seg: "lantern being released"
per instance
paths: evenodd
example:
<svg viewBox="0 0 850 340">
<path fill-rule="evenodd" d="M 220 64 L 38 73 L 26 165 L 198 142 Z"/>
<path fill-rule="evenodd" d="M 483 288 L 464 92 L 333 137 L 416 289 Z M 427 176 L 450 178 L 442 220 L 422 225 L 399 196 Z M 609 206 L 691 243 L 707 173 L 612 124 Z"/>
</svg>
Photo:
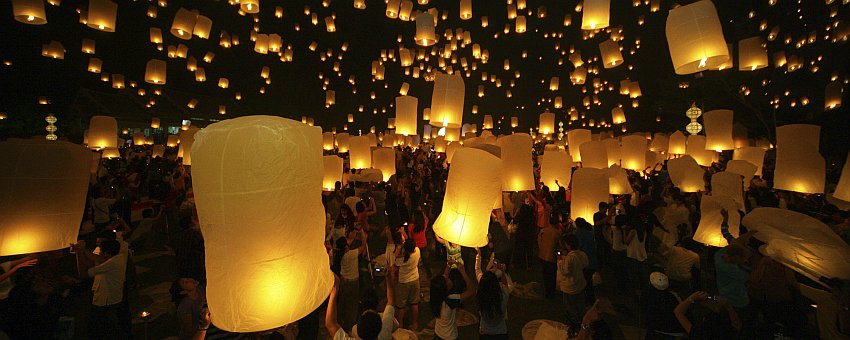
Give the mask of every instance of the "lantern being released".
<svg viewBox="0 0 850 340">
<path fill-rule="evenodd" d="M 439 126 L 455 128 L 461 127 L 463 115 L 464 95 L 465 91 L 463 79 L 459 72 L 451 75 L 438 73 L 435 76 L 431 107 L 431 122 Z"/>
<path fill-rule="evenodd" d="M 107 148 L 117 148 L 117 138 L 118 132 L 117 121 L 114 117 L 106 116 L 92 116 L 90 120 L 87 137 L 88 137 L 88 148 L 99 150 Z"/>
<path fill-rule="evenodd" d="M 557 150 L 546 150 L 542 156 L 540 161 L 541 163 L 540 178 L 542 184 L 547 186 L 550 190 L 555 191 L 558 186 L 568 187 L 570 182 L 572 171 L 572 161 L 569 155 L 564 151 L 555 149 Z"/>
<path fill-rule="evenodd" d="M 91 152 L 80 146 L 60 141 L 43 141 L 27 140 L 18 142 L 0 142 L 0 156 L 4 161 L 0 163 L 0 256 L 31 253 L 61 249 L 76 241 L 79 228 L 85 206 L 92 156 Z"/>
<path fill-rule="evenodd" d="M 697 192 L 705 190 L 704 171 L 691 156 L 685 155 L 679 158 L 669 160 L 667 165 L 671 182 L 683 192 Z"/>
<path fill-rule="evenodd" d="M 593 215 L 598 209 L 599 202 L 608 202 L 609 198 L 609 169 L 580 168 L 575 171 L 573 175 L 572 188 L 571 217 L 574 219 L 583 218 L 587 221 L 593 221 Z"/>
<path fill-rule="evenodd" d="M 582 21 L 581 30 L 595 30 L 605 28 L 609 26 L 610 14 L 610 0 L 587 0 L 583 2 L 582 15 Z"/>
<path fill-rule="evenodd" d="M 502 172 L 502 191 L 518 191 L 535 190 L 535 185 L 533 171 L 533 163 L 531 155 L 533 140 L 528 134 L 518 133 L 499 138 L 497 144 L 501 148 Z"/>
<path fill-rule="evenodd" d="M 609 165 L 608 162 L 607 150 L 604 142 L 598 140 L 582 143 L 580 146 L 581 160 L 583 168 L 588 168 L 607 169 Z"/>
<path fill-rule="evenodd" d="M 415 135 L 417 132 L 418 100 L 416 97 L 406 96 L 396 97 L 396 115 L 394 124 L 396 127 L 396 133 L 405 136 Z"/>
<path fill-rule="evenodd" d="M 720 212 L 722 208 L 728 210 L 728 222 L 729 232 L 735 237 L 739 237 L 740 215 L 736 211 L 737 205 L 733 199 L 725 196 L 709 195 L 703 195 L 700 203 L 701 218 L 698 227 L 693 236 L 693 240 L 709 246 L 718 247 L 724 247 L 728 245 L 728 242 L 723 235 L 721 230 L 721 226 L 723 218 Z"/>
<path fill-rule="evenodd" d="M 812 125 L 798 124 L 790 124 L 776 128 L 776 164 L 774 174 L 774 188 L 778 189 L 810 194 L 820 194 L 824 193 L 826 178 L 826 166 L 824 158 L 820 155 L 819 150 L 820 127 Z"/>
<path fill-rule="evenodd" d="M 569 153 L 572 157 L 573 162 L 582 162 L 582 159 L 580 151 L 580 145 L 586 142 L 591 141 L 592 137 L 591 131 L 586 129 L 577 129 L 573 130 L 570 130 L 567 135 L 569 151 Z"/>
<path fill-rule="evenodd" d="M 372 156 L 372 167 L 380 170 L 383 176 L 382 179 L 384 181 L 389 181 L 390 177 L 395 174 L 395 151 L 393 148 L 385 147 L 374 149 Z"/>
<path fill-rule="evenodd" d="M 342 181 L 342 176 L 344 161 L 343 159 L 335 155 L 327 155 L 323 157 L 324 173 L 322 186 L 324 191 L 333 191 L 335 188 L 335 184 Z"/>
<path fill-rule="evenodd" d="M 621 162 L 622 168 L 637 171 L 643 171 L 647 166 L 646 161 L 647 139 L 639 135 L 629 135 L 622 138 L 621 143 L 622 145 L 620 149 L 621 153 Z"/>
<path fill-rule="evenodd" d="M 448 177 L 444 202 L 442 210 L 435 222 L 433 227 L 436 234 L 447 241 L 460 245 L 470 247 L 479 247 L 488 244 L 488 231 L 490 215 L 496 201 L 501 199 L 501 159 L 485 151 L 474 148 L 461 148 L 455 152 Z"/>
<path fill-rule="evenodd" d="M 350 168 L 355 169 L 364 169 L 372 167 L 372 155 L 368 137 L 364 136 L 351 136 L 349 140 Z"/>
<path fill-rule="evenodd" d="M 206 245 L 207 299 L 216 327 L 233 332 L 254 332 L 276 328 L 298 320 L 310 313 L 326 299 L 333 284 L 333 278 L 323 243 L 324 217 L 321 195 L 323 165 L 320 129 L 307 126 L 285 118 L 266 116 L 247 116 L 215 123 L 198 133 L 193 150 L 193 180 L 199 220 Z"/>
<path fill-rule="evenodd" d="M 701 0 L 688 5 L 678 7 L 670 10 L 666 24 L 666 34 L 675 73 L 680 75 L 696 73 L 717 67 L 729 60 L 730 56 L 716 9 L 711 0 Z"/>
<path fill-rule="evenodd" d="M 720 151 L 725 150 L 730 150 L 734 149 L 733 130 L 733 111 L 729 110 L 714 110 L 704 113 L 703 118 L 704 128 L 706 135 L 706 141 L 705 148 L 708 150 Z"/>
</svg>

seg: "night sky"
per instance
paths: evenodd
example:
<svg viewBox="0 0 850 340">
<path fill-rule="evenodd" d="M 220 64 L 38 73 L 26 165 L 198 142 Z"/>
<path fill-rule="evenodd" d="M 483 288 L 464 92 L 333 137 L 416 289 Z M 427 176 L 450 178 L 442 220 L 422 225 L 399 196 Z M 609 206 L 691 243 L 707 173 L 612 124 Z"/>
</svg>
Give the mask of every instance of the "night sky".
<svg viewBox="0 0 850 340">
<path fill-rule="evenodd" d="M 177 115 L 203 127 L 208 119 L 224 119 L 244 114 L 267 114 L 294 118 L 313 117 L 317 125 L 342 131 L 348 113 L 356 116 L 348 131 L 384 130 L 394 110 L 391 106 L 403 81 L 410 83 L 409 95 L 419 98 L 419 111 L 429 106 L 433 83 L 406 75 L 398 60 L 398 47 L 421 48 L 414 43 L 415 22 L 388 18 L 384 1 L 366 0 L 366 10 L 354 9 L 351 0 L 310 1 L 261 1 L 259 15 L 239 15 L 239 6 L 223 1 L 168 1 L 167 7 L 158 7 L 156 2 L 118 0 L 117 30 L 113 33 L 98 31 L 80 23 L 78 9 L 86 10 L 89 1 L 63 0 L 58 7 L 45 3 L 48 24 L 37 26 L 14 21 L 10 1 L 2 5 L 0 57 L 6 63 L 0 67 L 0 109 L 8 118 L 0 121 L 0 138 L 44 133 L 43 116 L 51 112 L 59 118 L 57 135 L 78 141 L 90 114 L 72 109 L 81 89 L 136 96 L 139 87 L 147 92 L 138 102 L 165 101 L 153 92 L 158 89 L 175 101 L 186 96 L 228 105 L 228 114 L 218 115 L 217 105 L 199 105 L 194 111 L 178 101 Z M 527 0 L 523 11 L 528 25 L 526 33 L 515 33 L 513 20 L 508 19 L 506 1 L 473 0 L 473 17 L 467 21 L 459 18 L 459 0 L 432 0 L 426 5 L 413 4 L 416 11 L 435 7 L 448 16 L 435 27 L 441 41 L 426 50 L 445 47 L 445 29 L 471 31 L 472 41 L 490 52 L 486 65 L 472 58 L 472 43 L 453 51 L 457 63 L 445 62 L 463 73 L 460 58 L 467 58 L 470 76 L 465 78 L 466 95 L 464 123 L 481 124 L 485 113 L 494 116 L 494 133 L 510 133 L 510 116 L 519 117 L 519 132 L 537 126 L 538 114 L 549 108 L 568 131 L 592 120 L 611 122 L 611 109 L 622 103 L 628 122 L 609 128 L 616 132 L 683 130 L 689 120 L 683 114 L 693 101 L 706 111 L 721 108 L 734 109 L 736 122 L 746 126 L 751 136 L 771 137 L 774 125 L 802 122 L 822 125 L 822 153 L 844 159 L 850 142 L 847 81 L 850 77 L 850 51 L 846 37 L 850 20 L 850 4 L 845 0 L 775 1 L 715 0 L 726 40 L 733 46 L 734 69 L 679 76 L 674 73 L 665 35 L 666 14 L 674 4 L 687 4 L 693 1 L 660 1 L 655 12 L 649 0 L 634 6 L 631 0 L 612 0 L 610 29 L 622 27 L 624 64 L 607 70 L 592 58 L 600 54 L 598 44 L 611 36 L 610 30 L 597 31 L 592 38 L 583 39 L 578 1 Z M 766 44 L 770 66 L 756 71 L 737 71 L 737 41 L 754 36 L 765 38 L 775 25 L 780 27 L 778 38 Z M 168 32 L 179 7 L 197 11 L 213 21 L 210 39 L 180 40 Z M 277 53 L 256 54 L 249 38 L 255 23 L 263 34 L 279 33 L 284 47 L 292 45 L 293 62 L 282 62 Z M 206 73 L 207 82 L 196 82 L 194 73 L 186 69 L 186 59 L 167 57 L 166 46 L 184 43 Z M 574 68 L 568 59 L 571 46 L 600 73 L 589 76 L 585 85 L 571 85 L 570 75 Z M 144 82 L 145 63 L 154 57 L 168 62 L 167 85 L 155 86 Z M 103 59 L 103 73 L 123 74 L 128 87 L 118 90 L 86 70 L 90 56 Z M 824 87 L 833 79 L 843 84 L 844 106 L 824 112 Z M 802 57 L 804 67 L 795 71 L 774 67 L 773 53 L 780 51 Z M 643 95 L 634 108 L 632 99 L 619 94 L 620 80 L 639 81 Z M 64 61 L 41 57 L 41 47 L 53 39 L 62 43 L 66 51 Z M 396 58 L 384 60 L 386 79 L 373 81 L 371 63 L 381 59 L 381 50 L 394 50 Z M 598 94 L 599 105 L 583 106 L 583 99 L 593 94 L 593 78 L 610 85 Z M 224 48 L 218 44 L 222 30 L 239 37 L 240 45 Z M 162 52 L 149 39 L 149 28 L 160 27 L 164 40 Z M 80 52 L 83 37 L 96 40 L 94 56 Z M 327 89 L 336 91 L 336 104 L 326 108 L 323 82 L 328 79 Z M 429 60 L 414 60 L 414 66 L 438 68 L 438 56 L 429 56 Z M 568 110 L 572 105 L 586 117 L 569 125 Z M 327 32 L 323 19 L 335 14 L 336 32 Z M 560 90 L 549 91 L 549 78 L 560 77 Z M 264 65 L 270 67 L 270 85 L 259 75 Z M 502 84 L 481 80 L 482 71 L 495 76 Z M 230 80 L 227 90 L 217 86 L 219 76 Z M 317 14 L 318 24 L 314 26 L 304 7 Z M 211 64 L 201 60 L 208 51 L 216 54 Z M 562 96 L 564 108 L 554 108 L 554 97 Z M 156 6 L 157 18 L 146 16 L 149 6 Z M 275 6 L 282 6 L 283 17 L 275 18 Z M 332 70 L 335 61 L 339 61 L 341 76 Z M 143 127 L 121 121 L 121 128 Z M 572 16 L 572 24 L 564 27 L 565 15 Z M 315 52 L 307 48 L 314 40 L 319 45 Z M 161 111 L 149 109 L 144 113 L 154 117 Z M 484 97 L 478 97 L 478 85 L 484 85 Z M 510 70 L 503 69 L 504 59 L 510 59 Z M 489 25 L 482 29 L 482 17 L 486 15 Z M 846 38 L 832 42 L 838 31 Z M 51 104 L 38 105 L 43 95 Z M 808 43 L 810 32 L 816 32 L 814 42 Z M 164 118 L 164 125 L 180 124 Z M 472 114 L 472 105 L 478 105 L 478 114 Z M 137 88 L 130 88 L 129 81 L 136 81 Z M 764 19 L 767 24 L 763 31 L 759 27 Z M 510 33 L 502 32 L 509 23 Z M 545 7 L 545 17 L 538 16 Z"/>
</svg>

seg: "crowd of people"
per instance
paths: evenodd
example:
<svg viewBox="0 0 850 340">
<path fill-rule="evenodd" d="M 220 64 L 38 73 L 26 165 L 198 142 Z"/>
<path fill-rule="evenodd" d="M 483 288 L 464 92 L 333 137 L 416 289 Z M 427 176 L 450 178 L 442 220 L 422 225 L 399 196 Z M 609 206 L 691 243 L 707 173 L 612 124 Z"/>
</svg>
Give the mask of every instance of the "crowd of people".
<svg viewBox="0 0 850 340">
<path fill-rule="evenodd" d="M 322 194 L 327 219 L 325 244 L 335 281 L 327 303 L 300 321 L 263 336 L 305 339 L 320 338 L 323 315 L 325 331 L 334 339 L 389 339 L 400 333 L 444 339 L 461 339 L 461 310 L 473 311 L 479 339 L 519 338 L 521 330 L 508 323 L 516 287 L 542 282 L 537 300 L 558 305 L 563 314 L 543 317 L 565 325 L 569 338 L 608 339 L 620 336 L 608 312 L 631 316 L 647 339 L 808 338 L 842 339 L 850 335 L 850 283 L 830 277 L 815 283 L 758 251 L 761 244 L 743 224 L 738 238 L 723 228 L 728 247 L 708 247 L 691 239 L 700 220 L 700 193 L 683 193 L 673 186 L 664 166 L 628 174 L 634 193 L 614 196 L 600 203 L 591 221 L 570 216 L 571 183 L 560 183 L 553 189 L 539 183 L 538 156 L 545 146 L 538 143 L 532 153 L 537 190 L 503 194 L 502 208 L 492 210 L 486 247 L 470 249 L 436 236 L 431 227 L 441 211 L 449 168 L 444 155 L 425 148 L 396 147 L 396 173 L 384 183 L 363 182 L 358 170 L 346 169 L 335 189 Z M 136 307 L 129 304 L 138 285 L 134 268 L 134 255 L 154 251 L 174 252 L 176 272 L 171 290 L 177 327 L 172 334 L 182 339 L 223 338 L 233 336 L 215 328 L 215 316 L 205 309 L 204 243 L 194 206 L 190 170 L 171 158 L 151 158 L 149 148 L 126 148 L 122 159 L 104 160 L 94 175 L 79 241 L 67 249 L 2 259 L 0 279 L 0 329 L 11 338 L 68 338 L 72 332 L 94 339 L 132 338 Z M 745 194 L 747 211 L 757 207 L 779 207 L 805 213 L 826 223 L 846 242 L 850 242 L 850 216 L 818 196 L 771 190 L 771 157 L 766 158 L 764 176 L 754 178 Z M 831 315 L 819 312 L 814 328 L 812 304 L 838 306 Z M 726 164 L 722 160 L 705 170 L 706 182 Z M 819 301 L 813 301 L 811 287 L 821 287 Z M 727 215 L 747 212 L 723 210 L 725 227 Z M 68 315 L 83 316 L 83 320 L 67 320 Z M 602 301 L 610 302 L 611 308 L 603 312 Z"/>
</svg>

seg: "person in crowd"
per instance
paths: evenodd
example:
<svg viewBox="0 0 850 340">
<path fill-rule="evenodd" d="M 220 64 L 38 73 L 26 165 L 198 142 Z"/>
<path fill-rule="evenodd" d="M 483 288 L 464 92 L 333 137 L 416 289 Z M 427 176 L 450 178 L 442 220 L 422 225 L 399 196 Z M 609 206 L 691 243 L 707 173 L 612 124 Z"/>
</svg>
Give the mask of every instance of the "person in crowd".
<svg viewBox="0 0 850 340">
<path fill-rule="evenodd" d="M 741 328 L 741 322 L 735 310 L 724 297 L 717 295 L 712 295 L 702 291 L 697 291 L 679 303 L 674 310 L 674 314 L 681 327 L 688 335 L 689 339 L 727 339 L 736 338 Z M 708 306 L 702 308 L 701 313 L 693 317 L 688 318 L 688 312 L 691 306 L 697 304 L 704 304 Z"/>
<path fill-rule="evenodd" d="M 430 296 L 429 305 L 432 313 L 436 320 L 434 328 L 435 336 L 440 339 L 449 340 L 458 339 L 458 329 L 456 317 L 456 313 L 462 302 L 475 295 L 476 290 L 467 273 L 463 263 L 455 262 L 450 260 L 445 267 L 443 274 L 433 277 L 430 282 Z"/>
<path fill-rule="evenodd" d="M 611 255 L 612 253 L 611 260 L 612 268 L 618 279 L 616 281 L 617 291 L 622 292 L 626 292 L 627 290 L 628 281 L 623 278 L 627 278 L 627 262 L 626 253 L 627 247 L 624 241 L 624 229 L 629 227 L 627 225 L 628 217 L 624 215 L 617 215 L 614 219 L 614 224 L 610 229 L 610 236 L 612 248 Z"/>
<path fill-rule="evenodd" d="M 568 314 L 567 320 L 570 325 L 575 325 L 579 323 L 580 317 L 585 311 L 585 286 L 589 283 L 585 280 L 584 271 L 588 263 L 587 255 L 580 250 L 577 237 L 574 235 L 568 234 L 561 239 L 560 245 L 562 250 L 561 254 L 558 258 L 558 265 L 557 272 L 559 289 L 563 294 L 563 300 Z"/>
<path fill-rule="evenodd" d="M 355 223 L 360 225 L 360 226 L 365 232 L 369 233 L 371 229 L 369 222 L 369 217 L 375 214 L 376 210 L 374 199 L 370 198 L 364 201 L 357 202 L 356 207 L 356 214 Z"/>
<path fill-rule="evenodd" d="M 576 332 L 575 340 L 607 340 L 614 339 L 610 328 L 606 322 L 602 319 L 597 306 L 599 301 L 597 300 L 585 313 L 582 319 L 582 321 Z"/>
<path fill-rule="evenodd" d="M 505 264 L 498 262 L 493 255 L 487 265 L 486 271 L 482 271 L 482 257 L 480 249 L 477 249 L 476 262 L 475 269 L 476 273 L 476 277 L 479 282 L 477 294 L 477 299 L 480 319 L 479 334 L 479 339 L 508 339 L 507 316 L 507 306 L 510 293 L 513 287 L 513 283 L 506 270 Z"/>
<path fill-rule="evenodd" d="M 446 240 L 435 234 L 436 240 L 445 247 L 446 255 L 447 262 L 451 262 L 455 264 L 459 263 L 463 263 L 462 254 L 462 246 L 459 245 Z"/>
<path fill-rule="evenodd" d="M 540 231 L 537 237 L 538 247 L 538 257 L 540 261 L 546 298 L 550 299 L 554 297 L 557 289 L 556 280 L 558 268 L 557 261 L 558 256 L 559 242 L 563 236 L 562 231 L 556 227 L 558 223 L 551 223 Z"/>
<path fill-rule="evenodd" d="M 207 304 L 204 290 L 197 279 L 188 277 L 182 277 L 177 280 L 178 295 L 174 299 L 177 306 L 178 332 L 179 339 L 190 339 L 201 324 L 201 314 L 203 306 Z"/>
<path fill-rule="evenodd" d="M 494 209 L 491 213 L 489 226 L 488 227 L 488 245 L 487 249 L 494 254 L 495 258 L 501 263 L 506 265 L 510 265 L 513 249 L 506 229 L 508 225 L 504 213 L 502 209 Z"/>
<path fill-rule="evenodd" d="M 381 322 L 380 331 L 375 339 L 380 340 L 391 340 L 393 331 L 395 326 L 395 315 L 396 311 L 395 306 L 395 289 L 397 285 L 398 271 L 395 267 L 390 269 L 385 281 L 386 289 L 386 303 L 383 312 L 379 313 Z M 375 328 L 374 320 L 369 321 L 375 317 L 366 314 L 377 313 L 379 301 L 377 291 L 372 287 L 368 287 L 362 295 L 361 304 L 362 313 L 358 322 L 352 329 L 351 336 L 356 339 L 369 339 Z M 361 337 L 358 331 L 359 326 L 365 315 L 367 323 L 371 323 L 370 327 L 370 331 L 366 333 L 366 337 Z"/>
<path fill-rule="evenodd" d="M 643 311 L 645 318 L 645 326 L 647 333 L 645 340 L 673 340 L 682 337 L 686 335 L 684 330 L 677 320 L 674 314 L 674 309 L 678 306 L 681 301 L 679 295 L 669 289 L 669 281 L 666 274 L 659 272 L 652 272 L 649 277 L 651 288 L 649 289 L 645 298 L 642 303 Z"/>
<path fill-rule="evenodd" d="M 404 244 L 404 242 L 408 239 L 407 234 L 403 231 L 404 227 L 391 226 L 383 230 L 382 236 L 387 239 L 387 242 L 384 253 L 386 258 L 386 263 L 387 267 L 391 267 L 395 265 L 395 260 Z"/>
<path fill-rule="evenodd" d="M 588 266 L 583 270 L 585 279 L 588 283 L 585 290 L 586 292 L 586 301 L 594 301 L 596 300 L 594 288 L 592 282 L 592 275 L 598 270 L 597 243 L 593 230 L 593 226 L 583 218 L 579 218 L 575 220 L 575 229 L 574 233 L 578 239 L 580 249 L 588 256 Z"/>
<path fill-rule="evenodd" d="M 763 256 L 755 266 L 749 278 L 748 285 L 749 295 L 754 306 L 760 310 L 765 324 L 772 325 L 782 325 L 788 334 L 796 338 L 802 335 L 802 329 L 805 323 L 804 312 L 799 309 L 793 297 L 800 295 L 799 285 L 794 272 L 790 269 L 768 256 Z"/>
<path fill-rule="evenodd" d="M 413 213 L 413 223 L 407 225 L 407 232 L 410 239 L 414 241 L 416 246 L 419 250 L 420 256 L 421 256 L 420 263 L 424 269 L 429 278 L 432 274 L 432 273 L 428 259 L 429 259 L 429 254 L 426 231 L 428 230 L 429 219 L 424 212 L 421 206 L 416 208 Z"/>
<path fill-rule="evenodd" d="M 366 340 L 387 340 L 391 338 L 394 314 L 394 295 L 392 282 L 387 282 L 387 303 L 383 313 L 378 313 L 375 309 L 378 304 L 372 304 L 370 309 L 366 309 L 358 318 L 356 328 L 352 332 L 356 337 L 349 335 L 337 321 L 338 301 L 343 293 L 341 286 L 341 279 L 335 275 L 334 284 L 328 299 L 325 320 L 325 326 L 333 340 L 353 340 L 357 339 Z"/>
<path fill-rule="evenodd" d="M 100 189 L 100 195 L 91 202 L 93 214 L 93 221 L 96 232 L 103 231 L 110 221 L 111 211 L 111 206 L 118 201 L 113 197 L 113 193 L 107 188 Z"/>
<path fill-rule="evenodd" d="M 398 268 L 398 285 L 396 289 L 396 307 L 398 311 L 398 315 L 397 319 L 400 323 L 400 327 L 418 331 L 419 327 L 418 321 L 419 315 L 420 289 L 418 265 L 420 261 L 421 253 L 414 240 L 407 239 L 402 246 L 397 249 L 394 255 L 395 257 L 394 265 Z M 404 317 L 408 306 L 410 306 L 411 312 L 408 327 L 404 327 L 405 323 Z"/>
<path fill-rule="evenodd" d="M 5 299 L 12 288 L 15 284 L 10 279 L 16 272 L 22 268 L 34 266 L 38 263 L 38 259 L 30 255 L 28 255 L 19 259 L 11 261 L 3 262 L 0 267 L 3 271 L 0 275 L 0 300 Z"/>
<path fill-rule="evenodd" d="M 361 198 L 357 196 L 354 187 L 349 186 L 345 190 L 345 197 L 344 202 L 349 208 L 352 212 L 356 212 L 356 204 L 361 202 Z M 354 171 L 354 169 L 351 170 Z"/>
<path fill-rule="evenodd" d="M 339 262 L 340 283 L 339 318 L 344 329 L 351 329 L 357 319 L 360 293 L 359 258 L 366 253 L 366 233 L 360 228 L 349 233 L 345 238 L 341 238 L 345 243 L 345 247 L 340 247 L 343 251 L 342 255 L 334 254 L 335 264 Z"/>
<path fill-rule="evenodd" d="M 534 249 L 534 241 L 539 229 L 535 221 L 537 215 L 533 203 L 531 194 L 526 194 L 523 204 L 519 206 L 514 222 L 517 226 L 517 231 L 515 236 L 516 242 L 514 250 L 514 258 L 512 263 L 517 266 L 523 266 L 527 271 L 531 269 L 531 265 Z"/>
<path fill-rule="evenodd" d="M 612 247 L 611 240 L 611 226 L 612 218 L 609 214 L 609 207 L 607 202 L 599 202 L 598 207 L 598 211 L 593 214 L 593 229 L 595 238 L 597 242 L 597 248 L 598 266 L 607 266 L 609 263 L 610 254 Z"/>
<path fill-rule="evenodd" d="M 631 290 L 637 292 L 638 296 L 645 290 L 645 282 L 648 282 L 646 272 L 645 260 L 647 259 L 646 246 L 645 244 L 648 238 L 648 233 L 643 223 L 631 223 L 624 226 L 624 233 L 623 242 L 626 247 L 626 257 L 628 280 L 632 285 Z"/>
<path fill-rule="evenodd" d="M 100 254 L 96 255 L 87 249 L 84 240 L 72 245 L 77 258 L 78 267 L 81 272 L 93 279 L 92 289 L 93 293 L 92 305 L 90 315 L 89 337 L 93 339 L 110 339 L 131 337 L 130 329 L 125 327 L 125 323 L 120 321 L 120 304 L 124 299 L 124 284 L 127 267 L 128 246 L 114 239 L 107 239 L 99 243 Z"/>
<path fill-rule="evenodd" d="M 159 208 L 155 214 L 153 209 L 149 208 L 142 211 L 142 220 L 138 222 L 138 224 L 132 231 L 126 241 L 130 244 L 133 249 L 140 247 L 151 245 L 156 232 L 155 226 L 159 221 L 162 216 L 163 210 L 161 207 L 156 207 Z"/>
<path fill-rule="evenodd" d="M 700 277 L 700 258 L 698 254 L 694 252 L 679 246 L 672 246 L 662 243 L 658 245 L 656 252 L 661 265 L 669 280 L 670 289 L 680 294 L 685 294 L 689 295 L 695 289 L 699 287 Z"/>
<path fill-rule="evenodd" d="M 355 218 L 353 213 L 351 209 L 345 204 L 340 206 L 338 214 L 335 219 L 334 223 L 334 227 L 331 231 L 329 236 L 332 243 L 335 243 L 337 239 L 345 236 L 349 232 L 355 229 Z"/>
</svg>

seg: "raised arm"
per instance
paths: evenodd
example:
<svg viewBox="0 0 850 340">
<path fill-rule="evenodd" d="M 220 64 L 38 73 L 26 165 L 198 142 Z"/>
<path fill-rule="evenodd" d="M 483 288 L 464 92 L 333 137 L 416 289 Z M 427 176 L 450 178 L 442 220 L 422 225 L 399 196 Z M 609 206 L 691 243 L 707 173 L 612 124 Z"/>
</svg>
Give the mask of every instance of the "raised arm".
<svg viewBox="0 0 850 340">
<path fill-rule="evenodd" d="M 458 268 L 457 268 L 460 272 L 465 282 L 466 287 L 465 291 L 461 294 L 460 299 L 465 300 L 475 295 L 476 294 L 476 290 L 474 286 L 472 281 L 466 272 L 466 270 L 463 263 L 457 263 Z"/>
<path fill-rule="evenodd" d="M 325 321 L 325 326 L 328 331 L 330 336 L 333 337 L 341 327 L 337 321 L 337 296 L 339 285 L 339 277 L 336 275 L 334 275 L 334 284 L 328 299 Z"/>
<path fill-rule="evenodd" d="M 23 267 L 27 267 L 32 266 L 37 264 L 38 260 L 28 256 L 24 258 L 13 262 L 10 270 L 0 275 L 0 282 L 3 282 L 10 277 L 19 269 Z"/>
</svg>

